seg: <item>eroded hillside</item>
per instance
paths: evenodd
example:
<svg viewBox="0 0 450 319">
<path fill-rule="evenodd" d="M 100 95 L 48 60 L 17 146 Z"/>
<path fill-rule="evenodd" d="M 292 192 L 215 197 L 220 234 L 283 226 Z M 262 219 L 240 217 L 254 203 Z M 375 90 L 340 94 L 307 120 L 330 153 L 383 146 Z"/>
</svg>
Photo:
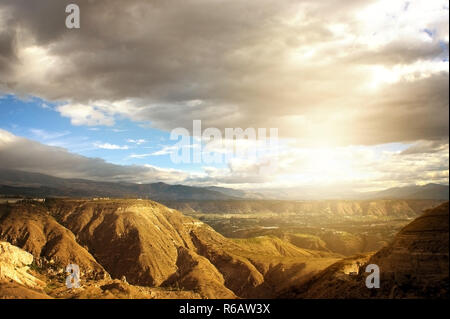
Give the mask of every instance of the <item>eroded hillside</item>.
<svg viewBox="0 0 450 319">
<path fill-rule="evenodd" d="M 166 290 L 188 290 L 204 298 L 237 297 L 273 297 L 280 289 L 306 280 L 316 273 L 338 260 L 339 256 L 325 252 L 319 252 L 301 249 L 277 238 L 269 237 L 261 238 L 259 243 L 229 240 L 216 232 L 208 225 L 155 202 L 142 200 L 54 200 L 38 203 L 30 201 L 0 206 L 0 239 L 16 245 L 33 254 L 45 280 L 51 278 L 51 285 L 47 284 L 47 292 L 56 297 L 66 297 L 62 282 L 65 265 L 76 262 L 85 276 L 85 287 L 91 287 L 93 282 L 100 280 L 107 287 L 110 275 L 113 279 L 121 279 L 124 284 L 114 284 L 118 290 L 132 290 L 122 285 L 145 287 L 160 287 Z"/>
<path fill-rule="evenodd" d="M 162 201 L 168 206 L 187 214 L 250 214 L 254 213 L 265 214 L 291 214 L 347 216 L 386 216 L 399 218 L 400 217 L 415 217 L 425 209 L 433 208 L 443 200 L 404 200 L 400 199 L 388 200 L 379 199 L 377 200 L 327 200 L 305 201 L 281 200 L 218 200 L 188 201 Z"/>
<path fill-rule="evenodd" d="M 346 258 L 330 266 L 302 285 L 287 290 L 279 297 L 296 298 L 448 298 L 449 294 L 449 202 L 429 210 L 406 226 L 398 233 L 393 242 L 376 253 Z M 365 267 L 370 264 L 377 264 L 380 270 L 380 289 L 368 289 L 365 285 L 365 278 L 368 274 L 364 273 Z"/>
</svg>

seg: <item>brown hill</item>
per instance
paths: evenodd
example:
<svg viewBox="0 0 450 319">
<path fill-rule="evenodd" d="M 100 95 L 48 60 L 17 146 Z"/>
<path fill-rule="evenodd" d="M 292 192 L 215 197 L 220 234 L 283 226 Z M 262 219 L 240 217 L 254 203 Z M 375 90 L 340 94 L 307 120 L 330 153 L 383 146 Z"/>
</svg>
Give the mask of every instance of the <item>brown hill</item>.
<svg viewBox="0 0 450 319">
<path fill-rule="evenodd" d="M 45 203 L 53 216 L 63 225 L 74 233 L 81 244 L 87 246 L 98 262 L 116 279 L 125 276 L 128 282 L 141 285 L 158 286 L 177 270 L 176 264 L 177 258 L 177 247 L 182 246 L 192 249 L 194 248 L 189 235 L 190 228 L 196 227 L 193 220 L 184 216 L 178 212 L 169 209 L 155 202 L 134 200 L 88 201 L 66 200 L 52 200 Z"/>
<path fill-rule="evenodd" d="M 287 289 L 279 297 L 296 298 L 431 298 L 449 298 L 449 204 L 448 202 L 429 210 L 402 229 L 395 238 L 393 242 L 373 255 L 358 256 L 347 258 L 336 263 L 316 275 L 303 285 Z M 364 273 L 367 264 L 377 264 L 380 269 L 380 288 L 368 289 L 365 285 L 365 279 L 368 273 Z"/>
</svg>

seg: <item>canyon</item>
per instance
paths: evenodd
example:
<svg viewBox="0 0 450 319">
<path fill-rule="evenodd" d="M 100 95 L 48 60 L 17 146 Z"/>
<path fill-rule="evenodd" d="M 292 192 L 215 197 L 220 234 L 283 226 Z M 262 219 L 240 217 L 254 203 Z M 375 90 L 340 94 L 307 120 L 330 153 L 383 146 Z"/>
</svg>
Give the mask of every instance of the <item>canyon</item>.
<svg viewBox="0 0 450 319">
<path fill-rule="evenodd" d="M 26 200 L 0 205 L 0 239 L 2 250 L 0 261 L 0 298 L 165 298 L 300 298 L 371 297 L 361 274 L 352 277 L 352 273 L 359 273 L 356 262 L 362 265 L 370 262 L 380 264 L 384 282 L 395 282 L 396 288 L 383 288 L 378 297 L 400 296 L 413 298 L 420 288 L 403 293 L 403 288 L 414 278 L 420 278 L 418 285 L 425 284 L 429 292 L 424 295 L 436 297 L 449 295 L 445 285 L 448 281 L 448 203 L 444 203 L 409 222 L 394 238 L 381 249 L 349 256 L 337 252 L 321 239 L 285 233 L 285 236 L 270 234 L 228 239 L 200 220 L 153 201 L 134 199 L 46 199 L 42 201 Z M 67 289 L 65 267 L 69 264 L 78 264 L 81 270 L 81 289 Z M 401 214 L 421 215 L 410 209 Z M 386 215 L 381 209 L 375 209 L 378 215 Z M 389 203 L 385 203 L 383 207 L 398 207 Z M 389 214 L 397 212 L 390 209 Z"/>
<path fill-rule="evenodd" d="M 0 240 L 8 242 L 32 254 L 35 259 L 35 268 L 42 280 L 48 283 L 46 293 L 50 296 L 57 297 L 64 285 L 65 267 L 72 262 L 80 266 L 82 277 L 88 287 L 100 281 L 104 287 L 112 284 L 139 287 L 150 287 L 170 291 L 198 294 L 201 298 L 249 298 L 272 297 L 279 291 L 293 283 L 305 280 L 313 274 L 337 261 L 340 255 L 334 253 L 302 249 L 276 238 L 266 237 L 261 242 L 250 239 L 246 241 L 225 238 L 206 224 L 152 201 L 142 200 L 77 200 L 49 199 L 44 202 L 28 201 L 0 205 Z"/>
</svg>

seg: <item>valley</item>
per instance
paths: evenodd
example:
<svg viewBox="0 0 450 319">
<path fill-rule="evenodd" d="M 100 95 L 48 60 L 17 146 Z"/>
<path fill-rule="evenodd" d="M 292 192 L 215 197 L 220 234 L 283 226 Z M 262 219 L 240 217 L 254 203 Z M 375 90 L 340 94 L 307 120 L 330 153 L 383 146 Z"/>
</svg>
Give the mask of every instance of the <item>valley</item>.
<svg viewBox="0 0 450 319">
<path fill-rule="evenodd" d="M 224 237 L 202 222 L 155 202 L 144 200 L 76 200 L 48 199 L 44 202 L 28 201 L 0 205 L 0 241 L 5 241 L 22 249 L 33 255 L 35 267 L 46 283 L 45 290 L 50 297 L 58 297 L 65 278 L 64 270 L 66 265 L 73 263 L 79 265 L 86 289 L 100 284 L 143 286 L 172 291 L 187 291 L 194 293 L 203 298 L 268 298 L 291 285 L 305 280 L 338 260 L 340 255 L 327 252 L 302 249 L 280 239 L 268 236 L 262 241 L 250 239 L 237 241 Z M 123 281 L 118 283 L 113 280 Z"/>
<path fill-rule="evenodd" d="M 163 201 L 167 206 L 180 210 L 185 214 L 201 220 L 226 237 L 233 238 L 248 238 L 262 236 L 274 236 L 302 248 L 333 252 L 347 256 L 354 254 L 376 251 L 389 243 L 401 228 L 418 216 L 425 210 L 436 206 L 443 202 L 438 200 L 358 200 L 301 201 L 239 200 L 231 201 Z"/>
</svg>

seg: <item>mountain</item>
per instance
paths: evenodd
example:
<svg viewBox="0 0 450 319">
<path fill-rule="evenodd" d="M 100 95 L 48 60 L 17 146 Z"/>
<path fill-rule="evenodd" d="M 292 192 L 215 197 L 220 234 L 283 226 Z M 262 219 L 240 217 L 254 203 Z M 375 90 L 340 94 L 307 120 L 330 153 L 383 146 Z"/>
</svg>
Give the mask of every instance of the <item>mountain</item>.
<svg viewBox="0 0 450 319">
<path fill-rule="evenodd" d="M 429 184 L 421 186 L 412 186 L 397 188 L 392 188 L 376 192 L 360 193 L 352 191 L 342 190 L 338 187 L 306 187 L 283 189 L 251 191 L 212 186 L 208 187 L 198 187 L 182 185 L 171 185 L 160 182 L 156 183 L 140 184 L 121 182 L 106 182 L 81 179 L 71 179 L 55 177 L 43 174 L 14 170 L 0 169 L 0 195 L 7 196 L 50 197 L 105 197 L 128 198 L 139 198 L 152 199 L 158 201 L 197 201 L 210 200 L 214 201 L 242 199 L 249 200 L 328 200 L 332 199 L 341 200 L 382 199 L 424 199 L 449 200 L 449 185 Z"/>
<path fill-rule="evenodd" d="M 391 243 L 377 252 L 347 257 L 325 251 L 304 249 L 275 236 L 261 236 L 250 238 L 231 239 L 224 237 L 202 222 L 153 201 L 133 199 L 96 200 L 48 199 L 43 202 L 28 200 L 0 205 L 0 297 L 35 298 L 49 297 L 54 298 L 275 298 L 439 298 L 448 297 L 449 234 L 448 230 L 449 202 L 429 210 L 402 229 Z M 65 286 L 65 266 L 69 263 L 78 263 L 82 273 L 82 290 L 68 290 Z M 365 267 L 369 264 L 377 264 L 381 270 L 381 289 L 369 289 L 365 287 Z"/>
<path fill-rule="evenodd" d="M 266 200 L 232 200 L 212 201 L 208 200 L 198 201 L 163 201 L 163 203 L 169 207 L 179 210 L 186 214 L 193 214 L 197 213 L 204 214 L 266 214 L 285 215 L 290 214 L 322 216 L 364 216 L 397 217 L 407 218 L 410 217 L 417 217 L 425 209 L 431 208 L 443 202 L 436 200 L 379 200 L 332 200 L 310 201 Z"/>
<path fill-rule="evenodd" d="M 278 188 L 273 188 L 259 189 L 253 193 L 265 199 L 272 200 L 328 200 L 333 199 L 331 200 L 359 199 L 360 193 L 351 189 L 334 185 L 330 186 L 325 186 L 323 185 L 319 186 L 309 185 L 307 186 L 284 187 Z"/>
<path fill-rule="evenodd" d="M 390 244 L 374 254 L 369 254 L 350 257 L 339 261 L 322 271 L 300 286 L 289 288 L 278 297 L 289 298 L 449 298 L 449 203 L 447 202 L 435 208 L 428 210 L 401 230 Z M 368 264 L 377 264 L 380 270 L 380 288 L 368 289 L 365 285 L 366 276 L 365 269 Z"/>
<path fill-rule="evenodd" d="M 384 190 L 372 192 L 361 192 L 356 189 L 352 189 L 336 186 L 319 186 L 297 187 L 293 187 L 277 189 L 264 189 L 257 192 L 247 192 L 247 197 L 241 196 L 239 197 L 257 199 L 258 197 L 251 195 L 256 194 L 261 198 L 275 200 L 352 200 L 375 199 L 426 199 L 449 200 L 449 185 L 433 184 L 428 184 L 424 185 L 415 185 L 402 187 L 390 188 Z"/>
<path fill-rule="evenodd" d="M 243 199 L 266 199 L 266 197 L 264 194 L 256 192 L 241 190 L 230 188 L 221 187 L 213 186 L 209 186 L 204 188 L 212 191 L 218 192 L 231 197 Z"/>
<path fill-rule="evenodd" d="M 431 184 L 421 185 L 422 186 L 417 185 L 401 187 L 394 188 L 390 188 L 382 191 L 366 193 L 361 194 L 362 198 L 371 199 L 426 199 L 445 200 L 449 200 L 449 185 L 434 184 L 430 183 Z"/>
<path fill-rule="evenodd" d="M 150 198 L 154 200 L 218 200 L 233 199 L 233 197 L 220 192 L 199 187 L 194 187 L 182 185 L 171 185 L 163 183 L 139 184 L 120 182 L 104 182 L 81 179 L 69 179 L 59 178 L 43 174 L 12 170 L 0 169 L 0 194 L 10 196 L 49 197 L 107 197 L 130 198 Z"/>
<path fill-rule="evenodd" d="M 44 203 L 30 200 L 0 205 L 0 240 L 9 242 L 33 255 L 41 276 L 47 283 L 47 294 L 53 297 L 68 297 L 63 283 L 65 266 L 70 263 L 79 264 L 85 286 L 103 296 L 100 287 L 117 292 L 120 296 L 144 291 L 145 295 L 178 290 L 205 298 L 271 297 L 286 287 L 306 280 L 316 273 L 338 260 L 340 256 L 332 253 L 302 249 L 274 237 L 262 237 L 258 239 L 234 240 L 223 237 L 206 224 L 153 201 L 119 199 L 105 200 L 46 199 Z"/>
</svg>

